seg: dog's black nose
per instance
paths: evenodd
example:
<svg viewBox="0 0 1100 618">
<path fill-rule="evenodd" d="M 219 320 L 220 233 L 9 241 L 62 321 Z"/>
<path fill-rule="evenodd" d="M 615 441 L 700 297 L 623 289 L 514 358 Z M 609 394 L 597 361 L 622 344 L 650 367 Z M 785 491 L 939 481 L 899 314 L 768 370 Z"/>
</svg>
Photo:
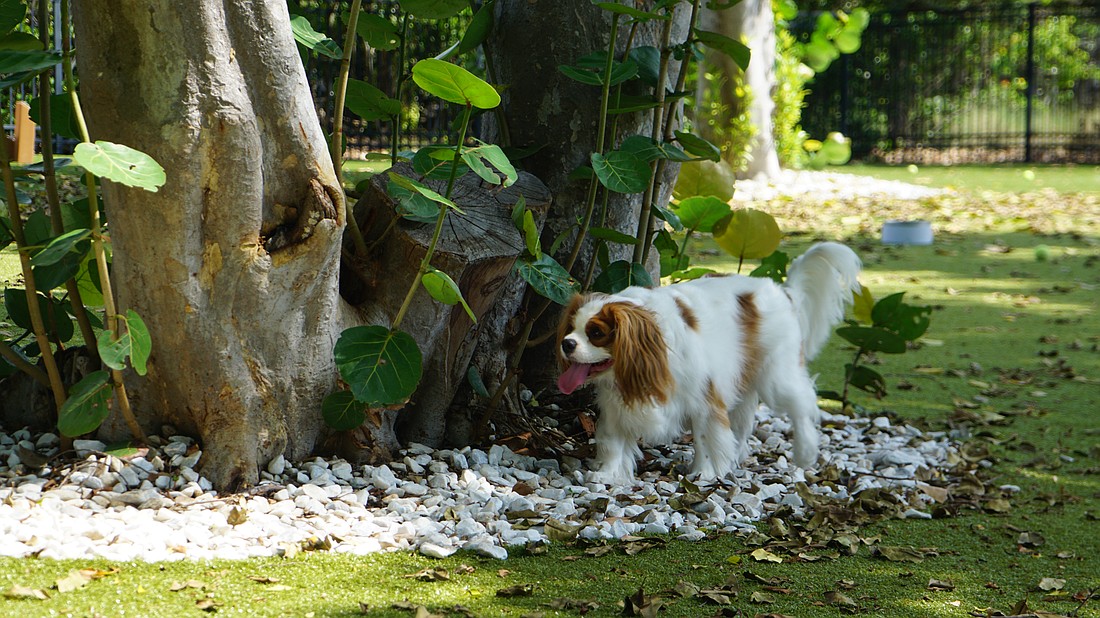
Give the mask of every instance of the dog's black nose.
<svg viewBox="0 0 1100 618">
<path fill-rule="evenodd" d="M 567 338 L 562 340 L 561 344 L 561 348 L 564 354 L 569 355 L 576 349 L 577 345 L 576 341 L 572 339 Z"/>
</svg>

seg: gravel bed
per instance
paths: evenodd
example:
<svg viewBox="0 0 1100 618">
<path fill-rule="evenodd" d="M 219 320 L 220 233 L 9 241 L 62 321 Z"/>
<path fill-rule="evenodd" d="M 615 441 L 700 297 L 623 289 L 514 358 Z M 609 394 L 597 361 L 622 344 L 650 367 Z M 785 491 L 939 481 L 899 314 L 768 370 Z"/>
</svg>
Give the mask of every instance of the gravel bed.
<svg viewBox="0 0 1100 618">
<path fill-rule="evenodd" d="M 804 482 L 813 493 L 840 499 L 871 487 L 890 487 L 911 506 L 904 516 L 928 518 L 932 498 L 920 489 L 958 453 L 944 433 L 924 433 L 911 426 L 894 426 L 886 416 L 866 419 L 824 414 L 821 468 L 834 467 L 849 482 L 812 481 L 817 477 L 787 463 L 789 423 L 761 409 L 751 446 L 753 453 L 738 473 L 719 482 L 693 486 L 673 471 L 692 456 L 686 445 L 646 450 L 647 459 L 637 484 L 618 488 L 584 481 L 585 464 L 576 458 L 536 459 L 495 444 L 488 449 L 436 450 L 413 444 L 388 466 L 355 466 L 340 459 L 315 459 L 292 463 L 277 457 L 262 474 L 261 484 L 246 493 L 220 496 L 198 472 L 202 453 L 189 437 L 153 438 L 154 446 L 119 456 L 104 453 L 105 445 L 95 441 L 77 441 L 80 457 L 52 467 L 59 439 L 51 434 L 33 436 L 26 430 L 0 434 L 0 555 L 157 561 L 287 555 L 310 549 L 361 554 L 391 550 L 412 550 L 438 558 L 462 549 L 502 560 L 518 547 L 573 535 L 595 541 L 649 533 L 699 541 L 710 531 L 745 529 L 784 506 L 795 518 L 805 513 L 796 485 Z"/>
</svg>

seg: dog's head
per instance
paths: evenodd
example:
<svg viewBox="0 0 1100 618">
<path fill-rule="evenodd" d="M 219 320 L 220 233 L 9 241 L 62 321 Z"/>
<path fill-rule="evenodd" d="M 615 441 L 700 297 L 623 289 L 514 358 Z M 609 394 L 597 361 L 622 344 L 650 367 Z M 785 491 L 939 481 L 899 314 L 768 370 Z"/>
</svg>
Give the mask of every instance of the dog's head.
<svg viewBox="0 0 1100 618">
<path fill-rule="evenodd" d="M 673 381 L 669 368 L 666 344 L 654 314 L 643 306 L 624 300 L 618 300 L 602 295 L 576 295 L 564 313 L 558 331 L 559 365 L 562 371 L 558 381 L 559 390 L 568 395 L 588 381 L 599 382 L 611 375 L 624 402 L 628 405 L 655 400 L 660 403 L 668 401 Z"/>
</svg>

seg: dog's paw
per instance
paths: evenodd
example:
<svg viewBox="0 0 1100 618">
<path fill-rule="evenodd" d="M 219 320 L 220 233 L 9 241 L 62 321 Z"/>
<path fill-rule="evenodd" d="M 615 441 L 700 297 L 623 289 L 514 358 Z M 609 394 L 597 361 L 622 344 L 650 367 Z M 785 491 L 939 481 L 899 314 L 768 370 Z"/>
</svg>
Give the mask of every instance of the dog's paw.
<svg viewBox="0 0 1100 618">
<path fill-rule="evenodd" d="M 586 474 L 586 481 L 611 486 L 619 486 L 632 484 L 634 481 L 633 475 L 616 470 L 607 470 L 602 469 L 590 471 Z"/>
</svg>

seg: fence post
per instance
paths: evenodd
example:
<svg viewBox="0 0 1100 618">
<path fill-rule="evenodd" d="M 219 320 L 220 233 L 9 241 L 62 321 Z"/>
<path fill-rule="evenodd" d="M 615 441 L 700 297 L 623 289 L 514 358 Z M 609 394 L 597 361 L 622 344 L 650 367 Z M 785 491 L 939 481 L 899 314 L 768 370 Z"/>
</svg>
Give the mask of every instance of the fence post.
<svg viewBox="0 0 1100 618">
<path fill-rule="evenodd" d="M 14 130 L 15 145 L 15 161 L 20 164 L 28 164 L 33 162 L 35 147 L 35 133 L 36 125 L 30 118 L 30 106 L 24 101 L 18 101 L 15 105 Z"/>
<path fill-rule="evenodd" d="M 1028 26 L 1026 72 L 1026 108 L 1025 131 L 1025 162 L 1032 163 L 1033 103 L 1035 91 L 1035 77 L 1034 40 L 1036 21 L 1036 6 L 1033 2 L 1028 7 Z"/>
</svg>

